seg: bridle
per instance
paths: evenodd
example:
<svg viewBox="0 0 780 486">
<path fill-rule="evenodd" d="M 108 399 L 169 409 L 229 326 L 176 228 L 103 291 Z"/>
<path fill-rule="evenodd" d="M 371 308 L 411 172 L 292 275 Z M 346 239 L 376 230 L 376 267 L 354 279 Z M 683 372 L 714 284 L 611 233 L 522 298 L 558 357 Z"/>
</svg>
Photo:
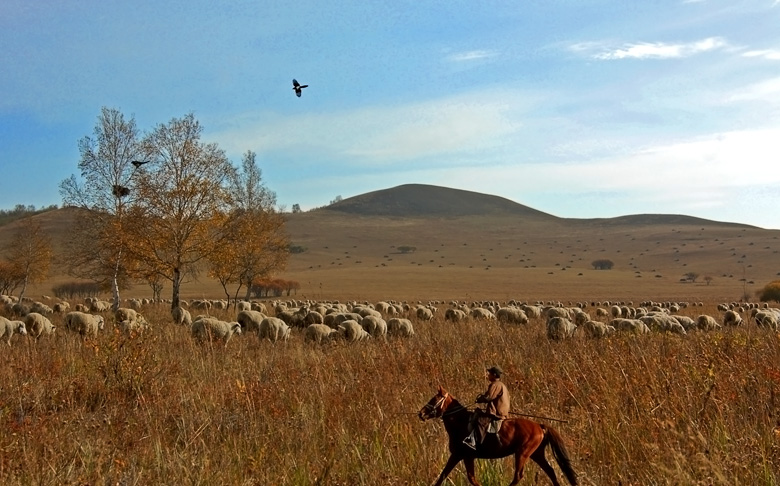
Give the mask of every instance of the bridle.
<svg viewBox="0 0 780 486">
<path fill-rule="evenodd" d="M 443 396 L 437 400 L 435 404 L 432 405 L 429 403 L 425 405 L 424 409 L 426 413 L 429 417 L 441 417 L 444 413 L 444 403 L 449 396 L 449 392 L 445 392 Z"/>
</svg>

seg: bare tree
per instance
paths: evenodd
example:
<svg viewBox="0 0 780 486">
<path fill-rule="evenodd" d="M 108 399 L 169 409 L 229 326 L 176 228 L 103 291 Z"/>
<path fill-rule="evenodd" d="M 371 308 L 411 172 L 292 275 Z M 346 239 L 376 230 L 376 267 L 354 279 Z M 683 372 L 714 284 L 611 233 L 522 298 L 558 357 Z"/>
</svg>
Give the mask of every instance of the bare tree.
<svg viewBox="0 0 780 486">
<path fill-rule="evenodd" d="M 220 229 L 229 224 L 231 197 L 225 186 L 235 170 L 217 144 L 206 144 L 201 141 L 202 127 L 191 113 L 183 117 L 158 126 L 143 140 L 144 160 L 149 162 L 146 170 L 136 176 L 136 201 L 129 211 L 126 225 L 131 257 L 148 274 L 159 274 L 172 282 L 172 308 L 179 306 L 181 284 L 186 275 L 195 275 L 201 262 L 223 243 L 224 232 Z"/>
<path fill-rule="evenodd" d="M 44 281 L 48 276 L 52 255 L 51 240 L 42 229 L 40 223 L 29 217 L 22 220 L 20 228 L 11 240 L 9 247 L 9 260 L 16 269 L 17 274 L 21 279 L 21 289 L 19 295 L 19 300 L 23 298 L 28 285 Z"/>
<path fill-rule="evenodd" d="M 133 118 L 127 119 L 118 110 L 103 107 L 95 127 L 93 137 L 84 137 L 79 142 L 80 160 L 78 165 L 80 177 L 73 175 L 59 184 L 64 205 L 80 208 L 66 245 L 68 273 L 73 276 L 88 279 L 111 286 L 113 293 L 113 309 L 119 308 L 120 288 L 128 288 L 131 270 L 126 259 L 126 234 L 123 223 L 127 209 L 136 200 L 135 181 L 139 169 L 132 163 L 141 157 L 138 129 Z"/>
<path fill-rule="evenodd" d="M 233 205 L 229 222 L 222 229 L 222 240 L 227 242 L 214 251 L 209 258 L 211 265 L 209 274 L 220 282 L 228 299 L 232 299 L 226 287 L 230 284 L 236 284 L 233 300 L 236 301 L 240 289 L 245 286 L 246 290 L 245 299 L 250 299 L 252 282 L 259 278 L 267 278 L 285 267 L 289 254 L 289 240 L 283 229 L 285 221 L 283 215 L 275 208 L 277 196 L 264 185 L 261 171 L 257 165 L 255 153 L 248 151 L 243 157 L 241 171 L 234 172 L 228 182 L 228 187 Z"/>
</svg>

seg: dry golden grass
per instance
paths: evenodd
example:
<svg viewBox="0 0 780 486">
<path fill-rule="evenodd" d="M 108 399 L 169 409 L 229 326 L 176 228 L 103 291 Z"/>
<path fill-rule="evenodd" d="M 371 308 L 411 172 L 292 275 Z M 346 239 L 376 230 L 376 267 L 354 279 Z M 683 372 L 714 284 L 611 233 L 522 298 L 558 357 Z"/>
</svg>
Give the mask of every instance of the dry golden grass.
<svg viewBox="0 0 780 486">
<path fill-rule="evenodd" d="M 750 327 L 744 329 L 694 333 L 682 338 L 674 335 L 620 336 L 598 341 L 578 337 L 561 343 L 547 341 L 541 320 L 520 327 L 481 322 L 454 324 L 442 321 L 442 309 L 432 322 L 415 322 L 415 338 L 316 347 L 305 344 L 297 329 L 286 344 L 261 343 L 254 335 L 236 336 L 226 347 L 195 344 L 187 329 L 170 324 L 166 307 L 153 305 L 143 311 L 153 327 L 144 334 L 125 338 L 109 324 L 96 340 L 84 340 L 62 331 L 36 344 L 16 335 L 0 369 L 0 483 L 6 485 L 47 484 L 222 484 L 329 485 L 430 484 L 446 462 L 446 435 L 440 421 L 420 422 L 414 414 L 442 384 L 466 403 L 485 388 L 483 368 L 496 363 L 504 368 L 515 411 L 563 419 L 568 423 L 548 422 L 565 437 L 582 485 L 775 485 L 780 484 L 780 335 Z M 478 461 L 478 476 L 485 486 L 509 483 L 512 461 Z M 522 484 L 547 484 L 536 465 L 530 464 Z M 713 306 L 684 309 L 685 315 L 717 314 Z M 461 465 L 450 475 L 454 485 L 467 484 Z"/>
<path fill-rule="evenodd" d="M 273 346 L 252 336 L 235 337 L 226 348 L 195 345 L 186 329 L 172 326 L 165 305 L 143 310 L 153 329 L 128 339 L 109 327 L 93 342 L 61 332 L 36 344 L 16 335 L 0 370 L 0 484 L 225 484 L 324 485 L 431 484 L 446 461 L 446 435 L 439 421 L 422 423 L 413 415 L 442 384 L 467 403 L 486 386 L 481 376 L 486 365 L 499 364 L 504 368 L 516 411 L 568 420 L 555 426 L 566 439 L 583 485 L 780 485 L 780 336 L 753 327 L 680 337 L 660 334 L 592 341 L 580 338 L 553 344 L 544 337 L 542 321 L 520 328 L 472 322 L 456 326 L 443 322 L 443 304 L 434 322 L 415 322 L 417 334 L 413 339 L 319 347 L 306 346 L 296 331 L 287 344 Z M 751 296 L 780 272 L 778 231 L 670 218 L 576 221 L 497 214 L 485 216 L 365 216 L 324 210 L 289 216 L 288 229 L 292 242 L 308 250 L 293 256 L 283 277 L 303 284 L 296 298 L 354 300 L 535 300 L 568 302 L 668 300 L 706 303 L 683 312 L 717 315 L 715 304 Z M 478 462 L 479 477 L 485 486 L 509 483 L 511 460 Z M 183 285 L 183 298 L 222 297 L 220 286 L 205 279 Z M 67 236 L 68 216 L 61 211 L 41 215 L 58 245 Z M 59 270 L 47 282 L 29 289 L 27 296 L 51 295 L 51 285 L 71 279 Z M 712 284 L 678 282 L 686 271 L 714 277 Z M 535 465 L 529 465 L 523 484 L 546 484 Z M 589 263 L 603 257 L 616 262 L 613 271 L 595 271 Z M 139 284 L 122 297 L 149 297 L 149 290 Z M 461 467 L 450 475 L 454 485 L 467 484 Z M 0 228 L 0 245 L 9 238 L 13 225 Z M 397 253 L 401 244 L 418 247 L 414 254 Z"/>
</svg>

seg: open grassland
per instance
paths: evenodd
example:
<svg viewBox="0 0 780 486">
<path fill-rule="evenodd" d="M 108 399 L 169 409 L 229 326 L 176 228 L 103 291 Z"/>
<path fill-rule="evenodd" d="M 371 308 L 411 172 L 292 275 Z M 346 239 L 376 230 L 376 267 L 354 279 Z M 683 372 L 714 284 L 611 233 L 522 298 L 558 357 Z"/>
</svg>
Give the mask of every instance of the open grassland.
<svg viewBox="0 0 780 486">
<path fill-rule="evenodd" d="M 589 340 L 579 336 L 563 342 L 548 342 L 540 319 L 522 327 L 471 321 L 456 325 L 443 321 L 443 308 L 432 322 L 415 322 L 414 338 L 316 346 L 306 345 L 297 329 L 287 343 L 272 345 L 252 335 L 235 336 L 226 347 L 195 344 L 187 329 L 170 324 L 168 308 L 161 305 L 142 310 L 152 327 L 143 334 L 126 337 L 115 330 L 111 317 L 96 340 L 83 340 L 64 331 L 57 315 L 52 321 L 60 327 L 55 336 L 35 341 L 16 335 L 0 370 L 0 485 L 144 484 L 335 485 L 431 484 L 447 460 L 446 435 L 440 421 L 420 422 L 414 414 L 442 385 L 466 404 L 485 388 L 483 368 L 497 363 L 503 367 L 515 411 L 561 419 L 567 423 L 548 421 L 566 440 L 582 485 L 780 485 L 780 335 L 753 326 L 680 336 L 657 334 Z M 511 479 L 512 461 L 478 461 L 478 476 L 484 485 L 505 485 Z M 536 465 L 531 463 L 521 484 L 548 484 Z M 712 302 L 680 312 L 693 317 L 701 313 L 719 316 Z M 454 485 L 467 484 L 461 465 L 450 475 Z M 234 311 L 216 314 L 232 321 Z"/>
</svg>

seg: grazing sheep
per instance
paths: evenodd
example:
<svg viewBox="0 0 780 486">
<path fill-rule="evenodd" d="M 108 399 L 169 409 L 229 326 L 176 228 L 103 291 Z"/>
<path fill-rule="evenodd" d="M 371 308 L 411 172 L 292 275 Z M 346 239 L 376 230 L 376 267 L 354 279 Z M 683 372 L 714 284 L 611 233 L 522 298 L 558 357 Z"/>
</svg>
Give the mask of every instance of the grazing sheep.
<svg viewBox="0 0 780 486">
<path fill-rule="evenodd" d="M 409 319 L 401 318 L 393 318 L 387 321 L 388 334 L 392 336 L 405 337 L 410 337 L 414 335 L 414 329 L 412 324 Z"/>
<path fill-rule="evenodd" d="M 520 307 L 529 319 L 540 319 L 542 315 L 542 311 L 541 307 L 533 305 L 522 305 Z"/>
<path fill-rule="evenodd" d="M 336 329 L 334 329 L 324 324 L 312 324 L 305 328 L 304 333 L 304 342 L 314 342 L 318 344 L 322 344 L 330 341 L 335 333 L 337 333 Z"/>
<path fill-rule="evenodd" d="M 482 307 L 478 307 L 471 310 L 470 315 L 473 319 L 480 320 L 495 320 L 496 318 L 495 314 L 491 311 Z"/>
<path fill-rule="evenodd" d="M 30 307 L 20 302 L 16 302 L 11 306 L 10 310 L 13 315 L 19 317 L 24 317 L 31 312 Z"/>
<path fill-rule="evenodd" d="M 45 315 L 50 315 L 54 313 L 53 309 L 47 305 L 40 302 L 34 302 L 30 308 L 30 311 Z"/>
<path fill-rule="evenodd" d="M 764 310 L 756 312 L 754 318 L 758 327 L 764 327 L 776 331 L 778 330 L 778 323 L 779 321 L 777 312 L 776 314 L 773 310 Z"/>
<path fill-rule="evenodd" d="M 561 340 L 567 338 L 572 337 L 576 329 L 576 325 L 568 319 L 563 317 L 553 317 L 547 320 L 547 338 L 553 340 Z"/>
<path fill-rule="evenodd" d="M 617 305 L 614 305 L 610 307 L 610 315 L 611 315 L 613 319 L 615 319 L 623 317 L 623 313 L 621 307 Z"/>
<path fill-rule="evenodd" d="M 258 311 L 248 310 L 242 310 L 237 315 L 236 320 L 241 326 L 244 333 L 255 333 L 259 332 L 261 322 L 267 317 L 267 316 Z M 279 320 L 285 323 L 280 318 Z"/>
<path fill-rule="evenodd" d="M 613 326 L 597 321 L 588 320 L 581 326 L 588 337 L 593 338 L 600 338 L 608 336 L 614 334 L 616 330 Z"/>
<path fill-rule="evenodd" d="M 445 312 L 444 317 L 445 321 L 462 322 L 466 320 L 469 316 L 463 310 L 452 308 L 448 308 Z"/>
<path fill-rule="evenodd" d="M 95 301 L 90 302 L 89 311 L 94 313 L 97 312 L 107 312 L 111 309 L 111 305 L 109 302 L 97 300 L 93 300 Z"/>
<path fill-rule="evenodd" d="M 121 307 L 116 310 L 115 314 L 115 318 L 116 322 L 129 321 L 133 321 L 137 320 L 138 314 L 136 310 L 131 308 L 121 308 Z"/>
<path fill-rule="evenodd" d="M 11 338 L 14 333 L 17 333 L 21 335 L 27 335 L 26 327 L 24 322 L 20 321 L 13 321 L 9 320 L 4 317 L 0 316 L 0 338 L 4 337 L 6 341 L 9 346 L 11 345 Z"/>
<path fill-rule="evenodd" d="M 210 317 L 203 317 L 194 321 L 192 325 L 192 336 L 200 342 L 207 340 L 211 341 L 224 340 L 224 345 L 226 346 L 233 334 L 241 334 L 241 325 L 237 322 L 226 322 Z"/>
<path fill-rule="evenodd" d="M 38 313 L 31 312 L 24 317 L 27 333 L 37 340 L 42 336 L 54 334 L 55 330 L 55 327 L 48 318 Z"/>
<path fill-rule="evenodd" d="M 369 338 L 372 336 L 363 329 L 357 321 L 353 320 L 347 320 L 340 324 L 337 329 L 339 336 L 343 338 L 348 342 L 354 342 L 364 340 Z"/>
<path fill-rule="evenodd" d="M 103 316 L 89 314 L 77 311 L 67 313 L 64 319 L 64 325 L 66 330 L 79 333 L 82 337 L 86 337 L 88 335 L 92 337 L 97 337 L 98 331 L 104 329 L 104 320 Z"/>
<path fill-rule="evenodd" d="M 687 316 L 681 316 L 677 315 L 679 316 L 675 316 L 675 318 L 683 327 L 686 331 L 689 331 L 696 328 L 696 322 L 691 318 Z"/>
<path fill-rule="evenodd" d="M 552 318 L 559 317 L 567 319 L 571 318 L 569 310 L 561 307 L 548 307 L 544 314 L 548 320 Z"/>
<path fill-rule="evenodd" d="M 129 319 L 118 321 L 118 326 L 120 330 L 124 333 L 129 334 L 132 332 L 142 332 L 146 330 L 149 326 L 144 317 L 140 314 L 136 314 L 135 319 Z"/>
<path fill-rule="evenodd" d="M 59 302 L 54 304 L 53 309 L 55 313 L 63 313 L 67 312 L 70 308 L 70 304 L 68 302 L 62 301 L 64 302 Z"/>
<path fill-rule="evenodd" d="M 287 341 L 289 337 L 291 328 L 283 321 L 281 319 L 273 317 L 267 317 L 262 319 L 258 327 L 257 333 L 259 339 L 267 339 L 274 343 L 280 340 Z"/>
<path fill-rule="evenodd" d="M 361 319 L 360 324 L 362 328 L 374 338 L 380 338 L 385 339 L 387 332 L 387 325 L 386 321 L 382 318 L 374 316 L 366 316 Z"/>
<path fill-rule="evenodd" d="M 639 318 L 639 320 L 646 324 L 651 330 L 662 332 L 670 332 L 681 335 L 686 335 L 687 333 L 684 327 L 679 323 L 675 317 L 662 313 L 650 313 L 652 314 L 645 315 Z"/>
<path fill-rule="evenodd" d="M 433 313 L 430 308 L 424 307 L 418 307 L 416 311 L 417 320 L 428 321 L 433 319 Z"/>
<path fill-rule="evenodd" d="M 503 307 L 498 309 L 496 313 L 496 317 L 499 322 L 504 322 L 514 324 L 519 324 L 523 325 L 528 324 L 529 320 L 526 314 L 520 308 L 514 307 Z"/>
<path fill-rule="evenodd" d="M 171 310 L 172 317 L 175 324 L 191 326 L 192 322 L 191 315 L 189 311 L 178 306 Z"/>
<path fill-rule="evenodd" d="M 713 317 L 708 315 L 699 315 L 696 320 L 697 326 L 698 329 L 707 331 L 720 329 L 721 327 Z"/>
<path fill-rule="evenodd" d="M 324 319 L 323 315 L 319 312 L 314 310 L 310 310 L 306 315 L 304 319 L 305 325 L 316 324 L 324 324 Z"/>
<path fill-rule="evenodd" d="M 723 326 L 729 326 L 734 327 L 743 325 L 743 320 L 740 314 L 733 310 L 728 310 L 724 313 L 723 320 Z"/>
<path fill-rule="evenodd" d="M 257 311 L 267 315 L 268 313 L 267 309 L 265 305 L 265 304 L 257 302 L 251 302 L 251 310 Z"/>
<path fill-rule="evenodd" d="M 623 332 L 627 332 L 635 334 L 645 334 L 650 333 L 650 329 L 645 323 L 640 320 L 636 319 L 631 319 L 619 318 L 611 321 L 610 324 L 617 330 Z"/>
<path fill-rule="evenodd" d="M 252 310 L 252 306 L 251 302 L 245 301 L 241 301 L 236 304 L 236 308 L 239 312 L 247 310 Z"/>
</svg>

